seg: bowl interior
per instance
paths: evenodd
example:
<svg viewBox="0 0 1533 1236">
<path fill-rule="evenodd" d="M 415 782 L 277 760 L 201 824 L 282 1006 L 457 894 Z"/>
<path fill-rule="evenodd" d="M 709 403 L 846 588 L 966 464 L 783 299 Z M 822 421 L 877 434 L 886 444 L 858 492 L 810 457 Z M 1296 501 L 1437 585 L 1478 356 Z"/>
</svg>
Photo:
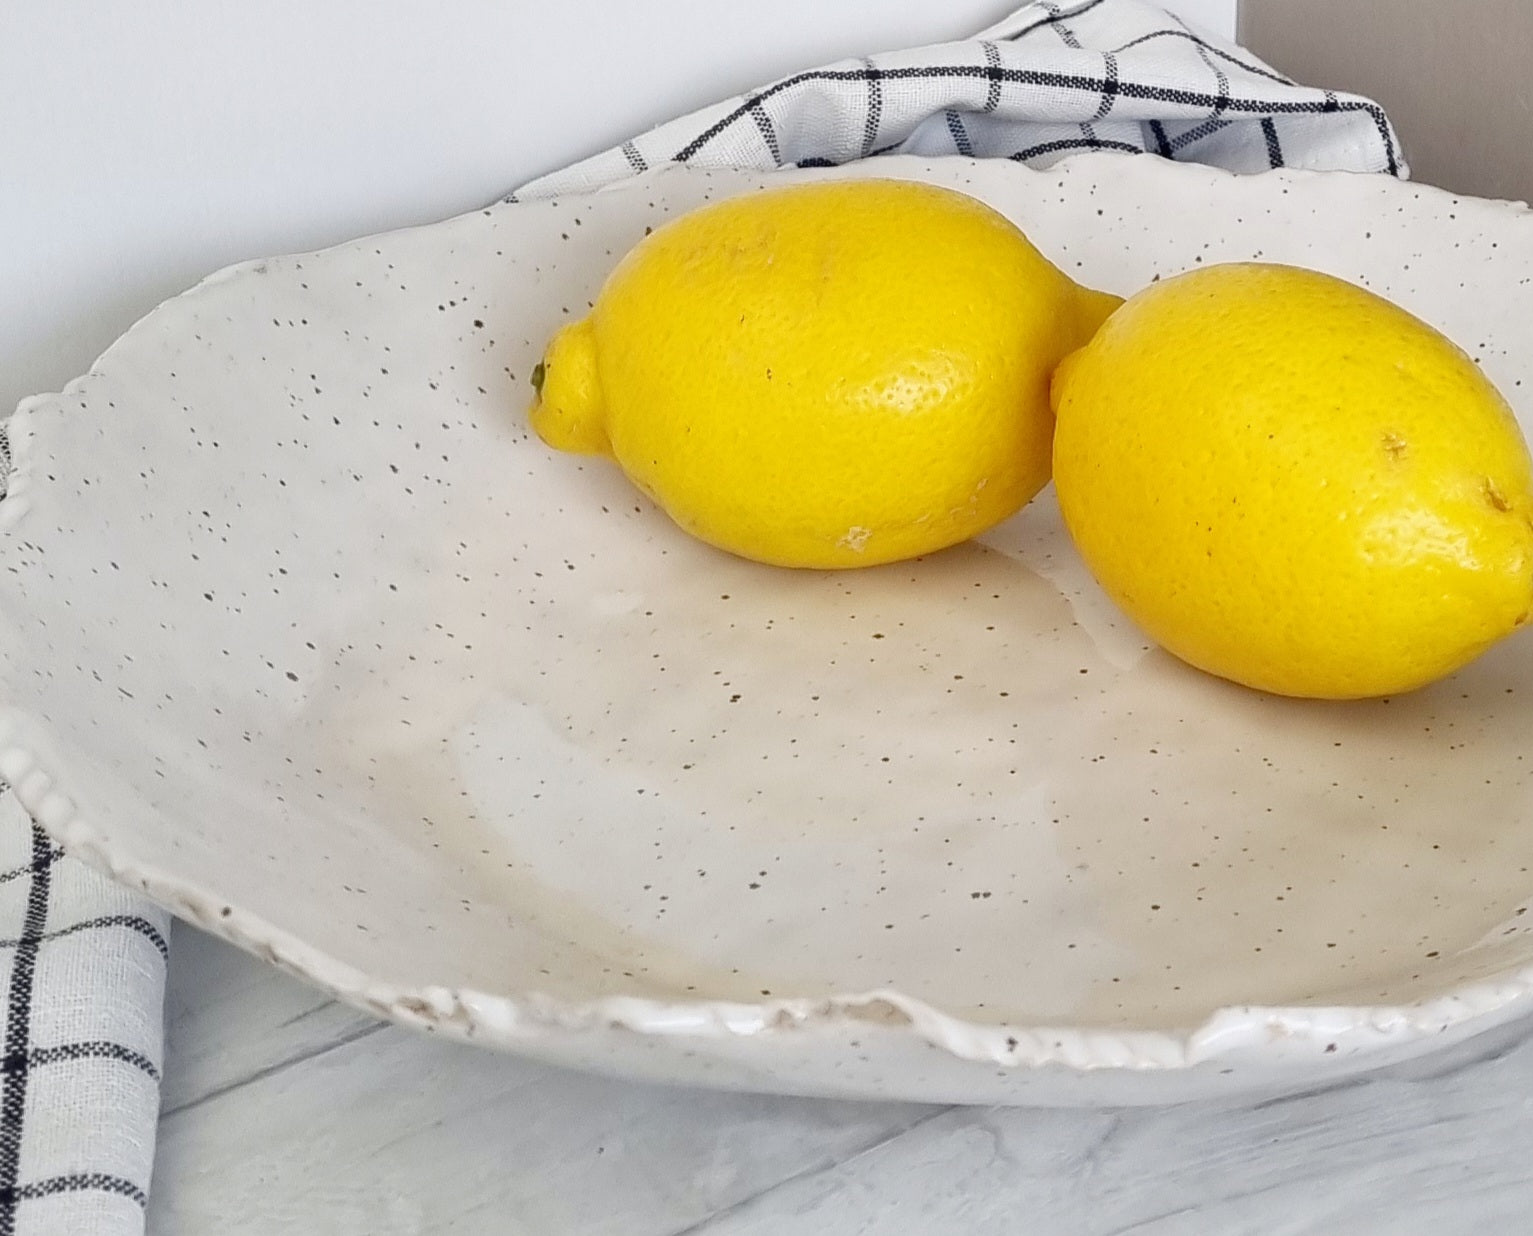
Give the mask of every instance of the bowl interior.
<svg viewBox="0 0 1533 1236">
<path fill-rule="evenodd" d="M 1533 887 L 1526 739 L 1533 675 L 1527 639 L 1513 639 L 1453 678 L 1410 696 L 1341 706 L 1264 697 L 1197 674 L 1149 645 L 1099 594 L 1062 534 L 1050 492 L 981 540 L 914 562 L 842 574 L 783 571 L 736 560 L 687 539 L 606 463 L 552 454 L 526 430 L 528 376 L 550 331 L 584 310 L 610 267 L 650 224 L 765 178 L 674 169 L 583 198 L 504 205 L 430 227 L 233 269 L 156 311 L 63 395 L 29 402 L 13 422 L 18 474 L 0 513 L 0 695 L 10 776 L 46 775 L 109 853 L 166 873 L 381 982 L 584 1000 L 615 995 L 738 1002 L 894 988 L 966 1021 L 1150 1029 L 1190 1027 L 1225 1005 L 1409 1004 L 1533 962 L 1524 909 Z M 1005 211 L 1072 277 L 1122 294 L 1200 263 L 1252 258 L 1313 266 L 1365 283 L 1445 330 L 1485 366 L 1527 422 L 1533 240 L 1525 213 L 1368 176 L 1240 177 L 1143 158 L 1089 157 L 1044 172 L 961 160 L 880 160 L 873 171 L 961 187 Z M 771 181 L 869 171 L 779 172 Z"/>
</svg>

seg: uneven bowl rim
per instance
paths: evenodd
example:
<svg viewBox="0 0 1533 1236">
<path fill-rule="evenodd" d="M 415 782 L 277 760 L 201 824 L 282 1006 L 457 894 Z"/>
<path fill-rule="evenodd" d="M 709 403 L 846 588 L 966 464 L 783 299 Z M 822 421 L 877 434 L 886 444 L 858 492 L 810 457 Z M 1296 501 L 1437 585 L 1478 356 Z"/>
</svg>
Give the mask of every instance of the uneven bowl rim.
<svg viewBox="0 0 1533 1236">
<path fill-rule="evenodd" d="M 261 915 L 226 902 L 210 889 L 116 848 L 78 808 L 67 783 L 17 740 L 14 723 L 0 707 L 0 772 L 31 817 L 73 857 L 148 896 L 178 917 L 310 983 L 341 1001 L 385 1019 L 464 1041 L 509 1050 L 594 1030 L 620 1029 L 645 1037 L 720 1041 L 747 1037 L 771 1045 L 876 1012 L 888 1024 L 961 1061 L 1023 1070 L 1053 1066 L 1081 1072 L 1109 1069 L 1172 1072 L 1251 1055 L 1314 1059 L 1364 1056 L 1485 1021 L 1485 1029 L 1520 1016 L 1533 1006 L 1533 964 L 1457 986 L 1428 999 L 1399 1005 L 1242 1005 L 1217 1008 L 1196 1026 L 1182 1030 L 1120 1030 L 1075 1026 L 1028 1026 L 971 1022 L 892 988 L 815 998 L 775 998 L 756 1002 L 668 1001 L 626 995 L 567 1000 L 533 990 L 510 994 L 437 986 L 408 987 L 379 981 L 270 922 Z M 116 339 L 84 373 L 56 392 L 23 399 L 7 422 L 12 462 L 6 495 L 0 502 L 0 533 L 18 526 L 27 511 L 29 416 L 73 396 L 115 352 L 169 306 L 273 259 L 230 264 L 154 308 Z M 1218 168 L 1113 152 L 1081 152 L 1040 170 L 1018 165 L 1019 173 L 1046 174 L 1084 163 L 1150 159 L 1151 174 L 1204 175 L 1208 180 L 1253 179 Z M 1393 181 L 1414 194 L 1531 219 L 1533 211 L 1523 202 L 1474 198 L 1432 186 Z M 1345 176 L 1375 182 L 1375 175 L 1285 168 L 1254 174 L 1263 179 L 1312 184 Z M 414 227 L 387 230 L 312 251 L 313 256 L 368 240 L 443 226 L 461 215 Z M 886 156 L 876 164 L 892 173 L 934 161 L 911 156 Z M 651 170 L 649 177 L 708 173 L 678 165 Z M 820 170 L 827 177 L 870 170 L 863 165 Z M 488 210 L 521 205 L 503 200 Z M 593 193 L 630 185 L 626 180 Z"/>
</svg>

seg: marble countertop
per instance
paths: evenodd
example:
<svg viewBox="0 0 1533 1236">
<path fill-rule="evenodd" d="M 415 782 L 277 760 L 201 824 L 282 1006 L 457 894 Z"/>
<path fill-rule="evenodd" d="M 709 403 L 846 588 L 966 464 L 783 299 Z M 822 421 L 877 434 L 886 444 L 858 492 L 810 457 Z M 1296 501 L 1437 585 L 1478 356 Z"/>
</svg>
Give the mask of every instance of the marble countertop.
<svg viewBox="0 0 1533 1236">
<path fill-rule="evenodd" d="M 163 1108 L 147 1229 L 155 1236 L 437 1233 L 527 1236 L 947 1233 L 1064 1236 L 1314 1233 L 1498 1233 L 1524 1230 L 1533 1195 L 1533 1041 L 1527 1023 L 1497 1031 L 1456 1049 L 1329 1089 L 1254 1103 L 1106 1110 L 968 1108 L 781 1098 L 661 1087 L 575 1073 L 436 1039 L 375 1021 L 180 923 L 172 938 Z"/>
</svg>

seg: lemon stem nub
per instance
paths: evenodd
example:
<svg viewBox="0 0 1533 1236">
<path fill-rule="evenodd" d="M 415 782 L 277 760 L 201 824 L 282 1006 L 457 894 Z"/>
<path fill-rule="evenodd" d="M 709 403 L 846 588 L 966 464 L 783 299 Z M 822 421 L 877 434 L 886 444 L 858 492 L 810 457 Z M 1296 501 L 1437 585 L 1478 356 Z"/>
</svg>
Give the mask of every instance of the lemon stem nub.
<svg viewBox="0 0 1533 1236">
<path fill-rule="evenodd" d="M 571 452 L 610 454 L 605 408 L 596 365 L 596 342 L 589 318 L 564 327 L 551 341 L 541 362 L 533 370 L 532 381 L 536 395 L 528 416 L 532 428 L 550 447 Z"/>
</svg>

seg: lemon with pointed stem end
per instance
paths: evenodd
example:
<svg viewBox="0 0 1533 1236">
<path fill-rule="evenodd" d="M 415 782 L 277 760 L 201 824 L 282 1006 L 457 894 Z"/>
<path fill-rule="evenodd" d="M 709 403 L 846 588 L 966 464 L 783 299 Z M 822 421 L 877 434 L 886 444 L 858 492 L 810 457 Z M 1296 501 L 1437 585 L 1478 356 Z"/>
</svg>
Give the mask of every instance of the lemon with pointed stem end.
<svg viewBox="0 0 1533 1236">
<path fill-rule="evenodd" d="M 840 568 L 868 566 L 925 554 L 973 537 L 1019 510 L 1049 479 L 1052 426 L 1048 380 L 1059 359 L 1088 340 L 1120 298 L 1081 287 L 1050 263 L 1006 217 L 965 194 L 917 182 L 863 178 L 767 189 L 704 206 L 655 230 L 627 254 L 605 282 L 589 316 L 562 329 L 548 345 L 538 373 L 530 424 L 547 443 L 562 450 L 607 455 L 682 528 L 715 546 L 757 561 L 791 567 Z"/>
<path fill-rule="evenodd" d="M 1131 298 L 1055 375 L 1055 487 L 1064 521 L 1087 564 L 1110 596 L 1157 642 L 1191 664 L 1245 685 L 1284 695 L 1337 698 L 1389 695 L 1423 686 L 1460 668 L 1528 621 L 1533 611 L 1533 462 L 1512 408 L 1468 355 L 1431 326 L 1364 288 L 1315 271 L 1273 264 L 1241 263 L 1205 268 L 1154 284 Z"/>
</svg>

